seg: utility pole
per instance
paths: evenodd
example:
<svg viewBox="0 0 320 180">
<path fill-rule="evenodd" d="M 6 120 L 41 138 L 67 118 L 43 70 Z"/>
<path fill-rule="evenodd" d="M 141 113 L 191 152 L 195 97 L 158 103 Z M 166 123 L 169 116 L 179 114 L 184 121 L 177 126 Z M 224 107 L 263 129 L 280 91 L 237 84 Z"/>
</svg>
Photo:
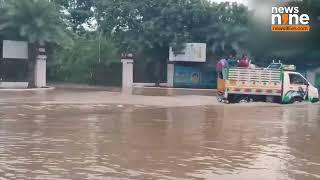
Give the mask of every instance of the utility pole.
<svg viewBox="0 0 320 180">
<path fill-rule="evenodd" d="M 98 59 L 100 65 L 101 61 L 101 30 L 99 30 L 99 61 Z"/>
</svg>

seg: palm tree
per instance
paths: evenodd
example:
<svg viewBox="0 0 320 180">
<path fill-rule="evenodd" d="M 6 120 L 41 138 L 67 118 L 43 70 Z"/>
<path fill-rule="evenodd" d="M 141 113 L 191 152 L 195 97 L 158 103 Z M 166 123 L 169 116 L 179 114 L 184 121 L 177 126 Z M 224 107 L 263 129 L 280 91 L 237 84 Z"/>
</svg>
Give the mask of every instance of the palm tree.
<svg viewBox="0 0 320 180">
<path fill-rule="evenodd" d="M 65 23 L 62 18 L 63 12 L 59 10 L 57 6 L 52 2 L 48 0 L 3 0 L 1 6 L 4 11 L 1 11 L 0 24 L 0 33 L 4 34 L 12 32 L 16 32 L 18 40 L 19 39 L 28 41 L 29 45 L 28 79 L 29 83 L 28 87 L 31 88 L 35 87 L 35 74 L 34 74 L 36 58 L 37 58 L 37 52 L 39 47 L 44 47 L 48 43 L 52 43 L 60 45 L 64 44 L 67 42 L 71 42 L 71 38 L 68 35 L 68 31 Z"/>
</svg>

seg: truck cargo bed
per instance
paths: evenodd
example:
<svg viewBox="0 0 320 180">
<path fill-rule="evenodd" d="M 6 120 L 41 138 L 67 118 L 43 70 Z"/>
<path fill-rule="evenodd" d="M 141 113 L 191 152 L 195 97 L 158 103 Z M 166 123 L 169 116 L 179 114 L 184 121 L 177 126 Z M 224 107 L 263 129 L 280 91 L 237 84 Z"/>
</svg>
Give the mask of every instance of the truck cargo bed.
<svg viewBox="0 0 320 180">
<path fill-rule="evenodd" d="M 231 68 L 227 70 L 226 86 L 226 90 L 228 93 L 243 94 L 267 95 L 281 96 L 282 82 L 282 70 L 267 69 L 263 69 L 259 68 L 255 69 L 241 68 Z"/>
</svg>

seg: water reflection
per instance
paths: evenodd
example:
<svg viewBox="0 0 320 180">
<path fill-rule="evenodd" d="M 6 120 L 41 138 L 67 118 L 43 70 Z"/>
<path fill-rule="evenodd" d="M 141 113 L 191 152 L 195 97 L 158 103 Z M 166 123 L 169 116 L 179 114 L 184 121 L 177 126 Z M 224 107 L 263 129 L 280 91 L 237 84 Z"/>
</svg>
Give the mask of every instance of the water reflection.
<svg viewBox="0 0 320 180">
<path fill-rule="evenodd" d="M 319 106 L 315 105 L 281 106 L 276 107 L 258 106 L 226 106 L 163 108 L 151 108 L 139 106 L 115 105 L 26 105 L 2 104 L 0 110 L 0 177 L 7 179 L 101 179 L 108 177 L 134 179 L 192 179 L 197 178 L 214 179 L 320 179 L 320 139 Z"/>
<path fill-rule="evenodd" d="M 135 95 L 154 96 L 174 96 L 193 95 L 208 96 L 212 96 L 216 95 L 216 91 L 214 90 L 204 90 L 198 89 L 200 90 L 183 89 L 165 88 L 149 87 L 151 88 L 144 88 L 134 87 L 131 92 Z"/>
</svg>

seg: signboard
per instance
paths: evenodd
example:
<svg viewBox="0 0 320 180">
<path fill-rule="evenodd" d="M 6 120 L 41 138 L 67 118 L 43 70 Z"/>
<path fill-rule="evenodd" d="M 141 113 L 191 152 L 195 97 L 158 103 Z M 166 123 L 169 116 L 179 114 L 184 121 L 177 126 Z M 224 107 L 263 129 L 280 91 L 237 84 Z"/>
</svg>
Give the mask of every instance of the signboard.
<svg viewBox="0 0 320 180">
<path fill-rule="evenodd" d="M 195 88 L 200 86 L 201 80 L 201 72 L 199 68 L 190 66 L 183 66 L 177 65 L 175 66 L 174 81 L 174 86 L 177 87 L 191 87 Z"/>
<path fill-rule="evenodd" d="M 170 47 L 169 56 L 169 61 L 174 62 L 206 62 L 206 44 L 204 43 L 187 43 L 182 51 L 175 54 L 172 47 Z"/>
<path fill-rule="evenodd" d="M 28 59 L 28 43 L 24 41 L 16 41 L 4 40 L 3 43 L 3 58 L 8 59 Z"/>
<path fill-rule="evenodd" d="M 41 47 L 37 49 L 37 54 L 38 54 L 36 58 L 37 60 L 41 60 L 45 61 L 47 58 L 46 51 L 45 47 Z"/>
<path fill-rule="evenodd" d="M 174 87 L 193 88 L 214 88 L 216 84 L 216 77 L 215 75 L 216 73 L 214 68 L 207 68 L 194 66 L 190 66 L 178 65 L 176 64 L 174 68 L 174 78 L 173 76 L 174 82 Z"/>
<path fill-rule="evenodd" d="M 134 59 L 134 54 L 132 53 L 122 53 L 121 55 L 121 59 Z"/>
<path fill-rule="evenodd" d="M 198 69 L 193 67 L 177 66 L 175 66 L 174 83 L 179 86 L 183 85 L 188 86 L 195 86 L 199 85 L 200 81 L 200 73 Z"/>
</svg>

